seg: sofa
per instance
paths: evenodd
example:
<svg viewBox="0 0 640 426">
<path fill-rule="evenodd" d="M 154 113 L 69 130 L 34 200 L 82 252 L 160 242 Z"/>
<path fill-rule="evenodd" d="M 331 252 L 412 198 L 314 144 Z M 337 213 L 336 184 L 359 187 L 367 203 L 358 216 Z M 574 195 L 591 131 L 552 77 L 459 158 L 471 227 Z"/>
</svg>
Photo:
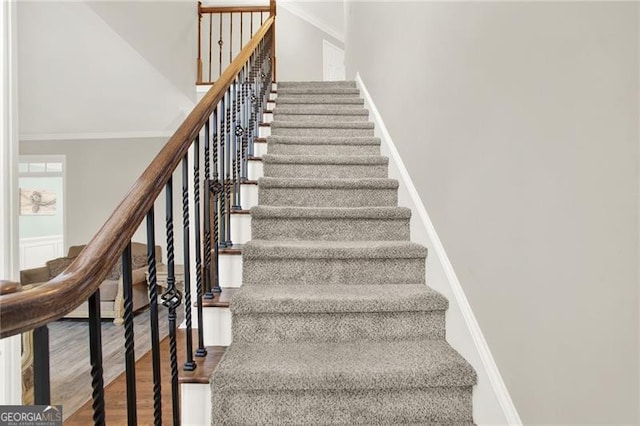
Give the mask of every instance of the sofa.
<svg viewBox="0 0 640 426">
<path fill-rule="evenodd" d="M 115 324 L 123 323 L 124 309 L 123 286 L 121 270 L 122 266 L 120 259 L 107 276 L 100 286 L 100 305 L 102 318 L 113 318 Z M 140 243 L 132 242 L 133 307 L 133 311 L 137 311 L 149 305 L 148 287 L 146 278 L 147 266 L 147 245 Z M 21 271 L 21 282 L 22 286 L 31 285 L 36 285 L 50 280 L 66 269 L 74 259 L 83 250 L 84 245 L 79 246 L 71 246 L 66 257 L 54 259 L 47 262 L 45 266 Z M 88 311 L 87 302 L 85 302 L 64 317 L 66 318 L 88 318 Z M 156 263 L 160 264 L 162 260 L 161 247 L 155 246 Z"/>
</svg>

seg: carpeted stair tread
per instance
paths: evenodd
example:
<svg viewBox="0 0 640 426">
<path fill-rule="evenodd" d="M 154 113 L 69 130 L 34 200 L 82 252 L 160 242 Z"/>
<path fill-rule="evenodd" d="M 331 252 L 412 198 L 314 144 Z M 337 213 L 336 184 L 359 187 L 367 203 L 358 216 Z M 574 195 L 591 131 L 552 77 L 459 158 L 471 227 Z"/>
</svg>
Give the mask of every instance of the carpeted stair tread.
<svg viewBox="0 0 640 426">
<path fill-rule="evenodd" d="M 273 111 L 276 120 L 279 115 L 316 115 L 320 116 L 327 115 L 365 116 L 369 115 L 369 111 L 362 107 L 347 107 L 337 108 L 333 106 L 314 105 L 312 106 L 294 106 L 296 107 L 288 106 L 277 106 Z"/>
<path fill-rule="evenodd" d="M 371 145 L 380 146 L 381 142 L 380 138 L 376 137 L 314 137 L 292 136 L 284 136 L 272 135 L 267 137 L 267 143 L 272 145 L 275 144 L 298 145 Z"/>
<path fill-rule="evenodd" d="M 388 158 L 378 155 L 372 155 L 364 156 L 360 155 L 348 156 L 330 156 L 308 155 L 279 155 L 267 154 L 262 157 L 264 163 L 281 164 L 306 164 L 329 165 L 388 165 Z"/>
<path fill-rule="evenodd" d="M 466 387 L 476 385 L 477 378 L 473 368 L 444 340 L 425 340 L 419 341 L 311 343 L 283 343 L 271 344 L 233 343 L 226 351 L 212 379 L 212 388 L 219 392 L 238 390 L 267 390 L 271 391 L 314 390 L 356 390 L 375 389 L 381 391 L 399 389 L 418 389 L 434 387 Z"/>
<path fill-rule="evenodd" d="M 359 286 L 339 285 L 316 286 L 274 285 L 270 286 L 248 285 L 241 287 L 234 295 L 230 307 L 232 312 L 238 314 L 247 313 L 251 314 L 262 313 L 353 313 L 376 312 L 396 312 L 441 311 L 446 310 L 449 302 L 439 293 L 423 284 L 385 284 L 383 285 L 363 285 Z"/>
<path fill-rule="evenodd" d="M 283 95 L 297 95 L 301 96 L 322 94 L 355 96 L 359 96 L 359 90 L 354 87 L 344 87 L 322 86 L 313 87 L 311 86 L 304 86 L 300 87 L 282 87 L 278 88 L 278 96 Z"/>
<path fill-rule="evenodd" d="M 243 246 L 243 258 L 248 260 L 253 259 L 356 259 L 414 259 L 427 258 L 427 248 L 419 244 L 407 241 L 297 241 L 293 240 L 285 241 L 259 240 L 251 240 Z"/>
<path fill-rule="evenodd" d="M 274 101 L 276 105 L 333 105 L 337 106 L 352 105 L 364 105 L 364 99 L 356 96 L 344 96 L 338 97 L 331 95 L 317 95 L 301 97 L 293 95 L 289 96 L 283 95 L 279 95 Z"/>
<path fill-rule="evenodd" d="M 287 88 L 306 87 L 334 87 L 353 88 L 357 87 L 355 81 L 282 81 L 277 83 L 279 89 Z"/>
<path fill-rule="evenodd" d="M 331 188 L 348 189 L 352 188 L 357 189 L 397 189 L 399 184 L 397 180 L 380 178 L 370 179 L 363 178 L 345 179 L 299 179 L 285 178 L 263 177 L 258 180 L 258 185 L 260 189 L 277 188 Z"/>
<path fill-rule="evenodd" d="M 354 121 L 340 122 L 315 120 L 299 121 L 279 121 L 275 120 L 270 123 L 272 131 L 279 128 L 294 129 L 305 129 L 309 128 L 314 129 L 374 129 L 374 124 L 370 122 Z"/>
<path fill-rule="evenodd" d="M 282 218 L 282 219 L 289 218 L 303 219 L 307 218 L 340 219 L 348 218 L 353 219 L 409 219 L 411 216 L 411 209 L 403 207 L 352 207 L 348 208 L 330 207 L 287 207 L 257 205 L 251 208 L 251 216 L 256 219 L 267 218 L 271 219 Z"/>
</svg>

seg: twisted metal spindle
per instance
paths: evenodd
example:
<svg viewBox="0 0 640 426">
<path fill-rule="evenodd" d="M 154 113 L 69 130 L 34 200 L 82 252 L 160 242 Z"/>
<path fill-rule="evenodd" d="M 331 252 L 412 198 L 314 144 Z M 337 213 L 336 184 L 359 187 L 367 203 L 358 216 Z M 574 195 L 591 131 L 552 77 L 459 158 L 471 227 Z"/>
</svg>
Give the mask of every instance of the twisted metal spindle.
<svg viewBox="0 0 640 426">
<path fill-rule="evenodd" d="M 90 353 L 92 396 L 92 404 L 94 425 L 105 425 L 105 420 L 104 384 L 103 377 L 102 354 L 101 331 L 100 294 L 99 288 L 88 298 L 89 324 Z"/>
<path fill-rule="evenodd" d="M 231 169 L 232 165 L 231 156 L 231 140 L 232 136 L 231 117 L 231 111 L 233 107 L 231 103 L 231 88 L 229 87 L 226 93 L 227 98 L 226 119 L 226 134 L 225 143 L 227 148 L 225 161 L 227 165 L 224 184 L 224 195 L 225 203 L 228 207 L 225 212 L 224 219 L 226 232 L 224 236 L 224 242 L 226 247 L 232 247 L 231 230 Z"/>
<path fill-rule="evenodd" d="M 190 232 L 189 189 L 188 174 L 189 170 L 188 156 L 184 156 L 182 163 L 182 190 L 183 212 L 183 239 L 184 285 L 186 333 L 186 359 L 183 368 L 187 371 L 194 371 L 197 365 L 193 358 L 192 313 L 191 291 L 190 250 Z"/>
<path fill-rule="evenodd" d="M 177 319 L 176 309 L 180 306 L 182 299 L 181 292 L 177 289 L 175 281 L 175 248 L 173 218 L 173 180 L 171 176 L 167 182 L 165 188 L 166 215 L 167 269 L 167 289 L 162 295 L 162 304 L 168 308 L 169 335 L 170 357 L 171 385 L 173 425 L 180 425 L 180 409 L 178 376 L 177 343 L 176 339 Z"/>
<path fill-rule="evenodd" d="M 232 127 L 233 131 L 231 135 L 232 147 L 232 180 L 230 184 L 234 190 L 229 189 L 229 192 L 232 192 L 233 198 L 232 210 L 236 211 L 241 209 L 237 199 L 237 183 L 239 174 L 238 173 L 238 152 L 239 146 L 238 141 L 239 137 L 238 130 L 238 114 L 239 110 L 238 95 L 238 80 L 237 76 L 232 84 L 233 89 L 232 96 Z"/>
<path fill-rule="evenodd" d="M 205 277 L 204 281 L 205 285 L 205 290 L 204 299 L 213 299 L 211 280 L 211 227 L 210 223 L 211 209 L 211 196 L 208 187 L 211 181 L 210 160 L 210 124 L 208 119 L 205 125 L 204 138 L 205 142 L 204 149 L 205 178 L 204 211 L 205 220 L 204 225 L 204 237 L 205 241 L 204 246 L 205 272 Z"/>
<path fill-rule="evenodd" d="M 156 258 L 155 251 L 155 230 L 154 209 L 152 207 L 147 214 L 146 222 L 147 242 L 148 274 L 150 306 L 150 325 L 153 380 L 153 401 L 154 425 L 158 426 L 162 425 L 161 379 L 160 364 L 160 350 L 158 312 L 158 300 Z"/>
<path fill-rule="evenodd" d="M 220 179 L 224 188 L 226 168 L 225 157 L 226 134 L 227 130 L 225 124 L 225 115 L 227 108 L 226 97 L 227 93 L 226 92 L 221 100 L 220 109 L 220 135 L 219 139 L 220 147 Z M 220 229 L 219 242 L 218 244 L 222 247 L 226 247 L 225 235 L 226 235 L 226 221 L 222 219 Z M 227 204 L 224 195 L 224 191 L 220 193 L 220 216 L 226 217 Z"/>
<path fill-rule="evenodd" d="M 135 362 L 134 339 L 133 306 L 133 285 L 132 270 L 131 247 L 130 241 L 122 253 L 122 273 L 124 304 L 124 325 L 125 347 L 125 366 L 126 378 L 127 400 L 127 424 L 131 426 L 135 426 L 137 422 L 136 387 Z"/>
<path fill-rule="evenodd" d="M 219 210 L 218 201 L 222 191 L 222 186 L 218 177 L 217 145 L 218 133 L 218 113 L 216 108 L 213 113 L 214 120 L 213 118 L 214 162 L 214 174 L 215 178 L 208 189 L 208 192 L 212 193 L 213 199 L 213 204 L 212 208 L 213 214 L 213 275 L 213 293 L 221 293 L 219 275 L 219 250 L 220 246 L 219 241 L 220 237 L 219 222 Z"/>
<path fill-rule="evenodd" d="M 196 299 L 198 318 L 198 347 L 195 352 L 196 357 L 204 357 L 207 353 L 204 343 L 204 334 L 203 329 L 204 328 L 202 298 L 203 300 L 202 263 L 201 252 L 202 248 L 201 244 L 200 207 L 200 194 L 201 190 L 200 171 L 200 136 L 198 135 L 194 141 L 193 149 L 194 161 L 194 217 L 195 239 L 194 243 L 195 247 L 196 279 Z"/>
</svg>

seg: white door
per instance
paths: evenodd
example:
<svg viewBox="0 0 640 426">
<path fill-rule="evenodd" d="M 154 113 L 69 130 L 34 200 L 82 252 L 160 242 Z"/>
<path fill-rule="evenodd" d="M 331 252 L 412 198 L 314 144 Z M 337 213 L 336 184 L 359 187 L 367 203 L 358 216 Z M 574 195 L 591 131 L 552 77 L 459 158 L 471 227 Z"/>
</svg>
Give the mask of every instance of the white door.
<svg viewBox="0 0 640 426">
<path fill-rule="evenodd" d="M 323 81 L 340 81 L 345 80 L 344 50 L 334 45 L 326 40 L 323 40 Z"/>
</svg>

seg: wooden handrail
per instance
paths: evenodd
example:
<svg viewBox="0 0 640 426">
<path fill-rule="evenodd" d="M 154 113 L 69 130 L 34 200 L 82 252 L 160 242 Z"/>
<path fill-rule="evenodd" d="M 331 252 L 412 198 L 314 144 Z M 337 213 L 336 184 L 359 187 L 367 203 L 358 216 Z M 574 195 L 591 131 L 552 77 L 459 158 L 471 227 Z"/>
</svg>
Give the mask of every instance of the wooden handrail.
<svg viewBox="0 0 640 426">
<path fill-rule="evenodd" d="M 67 314 L 89 298 L 97 289 L 116 262 L 168 181 L 213 111 L 257 46 L 274 24 L 275 17 L 270 16 L 187 117 L 162 149 L 134 184 L 122 201 L 84 249 L 64 272 L 51 280 L 28 291 L 18 292 L 0 296 L 0 339 L 44 325 Z"/>
<path fill-rule="evenodd" d="M 270 12 L 270 6 L 231 6 L 227 7 L 223 6 L 201 6 L 199 10 L 201 14 L 202 13 L 237 13 L 242 12 L 251 13 L 266 12 Z"/>
</svg>

